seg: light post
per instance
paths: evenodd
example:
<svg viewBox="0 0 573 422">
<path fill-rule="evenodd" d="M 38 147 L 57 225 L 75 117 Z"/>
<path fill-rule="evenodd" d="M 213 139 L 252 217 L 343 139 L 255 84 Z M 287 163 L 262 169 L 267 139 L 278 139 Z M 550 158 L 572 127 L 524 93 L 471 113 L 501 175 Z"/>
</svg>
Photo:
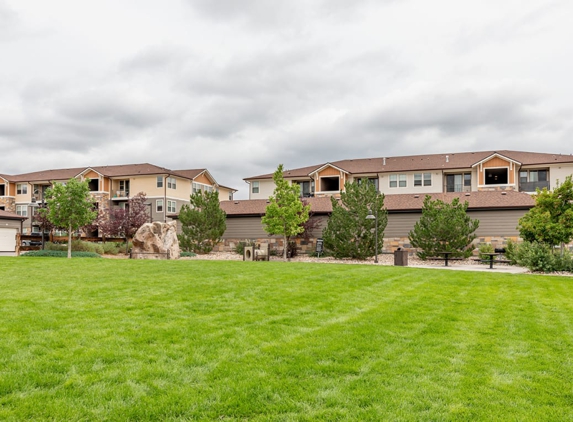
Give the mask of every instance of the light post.
<svg viewBox="0 0 573 422">
<path fill-rule="evenodd" d="M 375 258 L 374 262 L 378 264 L 378 210 L 376 207 L 376 211 L 375 215 L 373 215 L 371 210 L 369 210 L 369 212 L 367 216 L 366 217 L 367 220 L 375 220 Z"/>
</svg>

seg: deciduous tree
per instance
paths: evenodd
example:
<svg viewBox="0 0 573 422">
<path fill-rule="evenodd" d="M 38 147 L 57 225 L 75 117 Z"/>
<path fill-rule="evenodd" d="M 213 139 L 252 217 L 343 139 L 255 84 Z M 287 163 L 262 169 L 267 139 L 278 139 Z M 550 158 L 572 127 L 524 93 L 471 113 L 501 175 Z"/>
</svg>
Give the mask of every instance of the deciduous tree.
<svg viewBox="0 0 573 422">
<path fill-rule="evenodd" d="M 538 189 L 535 197 L 536 205 L 519 220 L 519 229 L 521 237 L 526 241 L 544 243 L 552 247 L 556 245 L 562 245 L 570 242 L 573 238 L 573 185 L 572 176 L 567 176 L 564 182 L 551 191 L 546 188 L 542 190 Z"/>
<path fill-rule="evenodd" d="M 68 258 L 71 258 L 72 233 L 80 229 L 81 227 L 91 223 L 97 216 L 97 211 L 93 210 L 94 202 L 90 195 L 89 182 L 89 178 L 82 182 L 74 178 L 72 178 L 64 184 L 55 182 L 53 186 L 46 191 L 47 212 L 47 216 L 54 226 L 64 228 L 68 231 Z"/>
<path fill-rule="evenodd" d="M 272 235 L 282 235 L 284 247 L 283 254 L 284 260 L 287 260 L 287 252 L 290 239 L 304 231 L 303 225 L 309 218 L 310 205 L 304 205 L 300 197 L 300 189 L 297 183 L 292 184 L 283 178 L 283 166 L 281 163 L 273 175 L 273 180 L 275 184 L 273 195 L 269 197 L 269 204 L 266 208 L 265 216 L 262 219 L 265 231 Z"/>
</svg>

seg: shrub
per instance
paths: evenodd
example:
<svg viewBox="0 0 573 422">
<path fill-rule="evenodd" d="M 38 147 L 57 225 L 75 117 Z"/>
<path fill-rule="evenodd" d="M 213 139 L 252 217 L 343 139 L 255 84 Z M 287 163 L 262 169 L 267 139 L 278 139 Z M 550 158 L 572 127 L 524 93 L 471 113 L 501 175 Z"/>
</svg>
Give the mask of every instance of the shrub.
<svg viewBox="0 0 573 422">
<path fill-rule="evenodd" d="M 53 250 L 40 250 L 36 251 L 29 251 L 20 255 L 26 257 L 52 257 L 67 258 L 67 251 Z M 101 258 L 101 256 L 95 253 L 91 252 L 79 252 L 75 251 L 77 252 L 72 252 L 72 257 L 95 258 Z"/>
<path fill-rule="evenodd" d="M 195 257 L 197 254 L 193 252 L 186 251 L 182 251 L 180 254 L 181 257 Z"/>
<path fill-rule="evenodd" d="M 494 250 L 493 246 L 489 243 L 482 243 L 478 245 L 479 255 L 480 259 L 489 259 L 489 255 L 485 255 L 488 253 L 492 253 L 495 251 Z"/>
<path fill-rule="evenodd" d="M 245 241 L 240 241 L 236 246 L 234 250 L 237 254 L 242 255 L 240 256 L 244 255 L 244 248 L 246 247 L 255 246 L 256 242 L 253 240 L 246 239 Z"/>
<path fill-rule="evenodd" d="M 542 272 L 547 273 L 555 271 L 556 265 L 555 256 L 552 250 L 547 244 L 536 242 L 523 242 L 519 247 L 517 257 L 518 264 L 524 266 L 530 270 L 536 272 Z"/>
<path fill-rule="evenodd" d="M 115 255 L 119 253 L 121 246 L 124 246 L 121 244 L 117 245 L 119 244 L 112 242 L 106 242 L 101 244 L 102 249 L 104 254 Z"/>
<path fill-rule="evenodd" d="M 518 263 L 518 254 L 519 244 L 509 239 L 505 248 L 505 257 L 509 262 L 510 260 L 510 265 L 517 265 Z"/>
</svg>

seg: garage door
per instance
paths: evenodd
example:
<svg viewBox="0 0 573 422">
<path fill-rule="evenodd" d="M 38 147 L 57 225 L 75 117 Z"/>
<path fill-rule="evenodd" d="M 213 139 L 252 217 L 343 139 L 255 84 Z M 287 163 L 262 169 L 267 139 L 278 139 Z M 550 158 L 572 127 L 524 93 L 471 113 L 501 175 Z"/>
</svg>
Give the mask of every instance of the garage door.
<svg viewBox="0 0 573 422">
<path fill-rule="evenodd" d="M 9 228 L 0 228 L 0 252 L 14 252 L 15 250 L 16 242 L 15 238 L 17 233 L 17 229 Z"/>
</svg>

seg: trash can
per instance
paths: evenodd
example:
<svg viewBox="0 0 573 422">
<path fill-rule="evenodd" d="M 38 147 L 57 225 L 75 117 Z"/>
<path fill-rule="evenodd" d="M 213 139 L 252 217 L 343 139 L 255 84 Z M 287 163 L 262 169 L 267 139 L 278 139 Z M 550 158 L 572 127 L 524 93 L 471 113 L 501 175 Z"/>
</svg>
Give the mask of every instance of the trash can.
<svg viewBox="0 0 573 422">
<path fill-rule="evenodd" d="M 394 265 L 397 266 L 408 266 L 408 251 L 401 248 L 398 248 L 394 253 Z"/>
<path fill-rule="evenodd" d="M 243 260 L 246 261 L 253 261 L 254 259 L 254 247 L 252 246 L 245 246 L 244 249 L 244 253 Z"/>
</svg>

